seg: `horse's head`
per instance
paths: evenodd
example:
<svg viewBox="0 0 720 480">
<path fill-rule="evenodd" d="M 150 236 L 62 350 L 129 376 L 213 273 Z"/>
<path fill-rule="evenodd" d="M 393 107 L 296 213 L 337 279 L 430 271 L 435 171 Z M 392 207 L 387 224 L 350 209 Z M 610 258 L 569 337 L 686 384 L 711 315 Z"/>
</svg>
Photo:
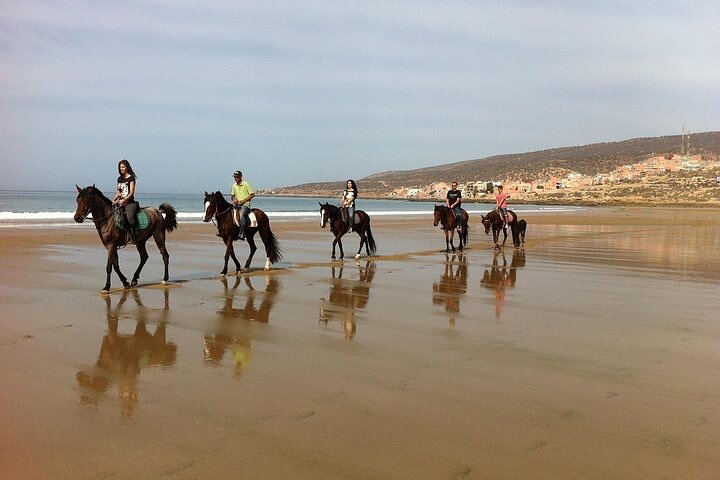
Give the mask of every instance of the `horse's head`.
<svg viewBox="0 0 720 480">
<path fill-rule="evenodd" d="M 433 225 L 434 227 L 438 226 L 438 225 L 442 218 L 443 210 L 443 206 L 441 205 L 435 205 L 434 208 L 434 214 Z"/>
<path fill-rule="evenodd" d="M 481 222 L 485 228 L 485 234 L 489 234 L 492 225 L 492 221 L 489 216 L 490 215 L 487 216 L 481 215 Z"/>
<path fill-rule="evenodd" d="M 334 206 L 326 202 L 325 204 L 319 203 L 320 207 L 320 218 L 321 216 L 320 224 L 321 228 L 325 228 L 328 223 L 333 217 L 337 211 L 337 207 Z"/>
<path fill-rule="evenodd" d="M 90 214 L 93 202 L 93 196 L 96 190 L 94 185 L 85 188 L 81 188 L 76 184 L 77 191 L 79 192 L 76 199 L 77 205 L 76 211 L 73 219 L 78 223 L 83 223 L 84 219 Z"/>
<path fill-rule="evenodd" d="M 208 222 L 215 216 L 219 213 L 221 200 L 223 200 L 222 193 L 217 191 L 213 193 L 205 192 L 204 207 L 204 212 L 203 221 Z"/>
</svg>

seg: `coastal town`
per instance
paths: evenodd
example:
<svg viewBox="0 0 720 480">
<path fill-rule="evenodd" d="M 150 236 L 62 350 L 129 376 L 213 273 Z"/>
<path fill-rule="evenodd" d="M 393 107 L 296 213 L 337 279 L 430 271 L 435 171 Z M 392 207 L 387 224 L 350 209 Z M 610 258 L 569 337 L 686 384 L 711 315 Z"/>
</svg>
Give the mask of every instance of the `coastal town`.
<svg viewBox="0 0 720 480">
<path fill-rule="evenodd" d="M 503 185 L 505 192 L 511 195 L 515 203 L 593 203 L 597 204 L 640 203 L 676 204 L 702 202 L 716 206 L 720 201 L 720 159 L 716 155 L 650 155 L 646 160 L 633 164 L 624 165 L 606 173 L 600 173 L 592 176 L 570 171 L 531 180 L 505 179 L 458 179 L 459 187 L 465 200 L 492 201 L 498 185 Z M 423 200 L 444 198 L 445 193 L 450 187 L 450 182 L 434 182 L 425 186 L 408 188 L 404 187 L 395 188 L 384 196 Z"/>
</svg>

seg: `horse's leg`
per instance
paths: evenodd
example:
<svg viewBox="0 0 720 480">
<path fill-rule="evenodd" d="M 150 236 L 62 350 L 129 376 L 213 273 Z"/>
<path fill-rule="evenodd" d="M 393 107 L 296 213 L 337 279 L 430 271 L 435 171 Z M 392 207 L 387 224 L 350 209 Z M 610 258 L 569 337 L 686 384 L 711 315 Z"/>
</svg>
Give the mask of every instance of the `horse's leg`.
<svg viewBox="0 0 720 480">
<path fill-rule="evenodd" d="M 445 251 L 446 253 L 450 251 L 449 235 L 447 230 L 444 229 L 443 231 L 444 231 L 446 242 L 446 249 Z"/>
<path fill-rule="evenodd" d="M 360 237 L 360 243 L 359 248 L 355 256 L 356 259 L 360 258 L 360 254 L 364 244 L 366 247 L 368 257 L 369 255 L 369 248 L 367 244 L 367 239 L 364 231 L 360 231 L 359 229 L 356 231 Z"/>
<path fill-rule="evenodd" d="M 272 233 L 268 225 L 266 228 L 259 228 L 259 233 L 265 249 L 266 257 L 264 269 L 265 271 L 270 270 L 271 266 L 270 256 L 271 248 L 270 246 L 272 241 L 271 237 Z"/>
<path fill-rule="evenodd" d="M 236 271 L 240 271 L 240 265 L 235 255 L 233 245 L 233 239 L 231 235 L 229 236 L 225 236 L 226 251 L 224 257 L 224 264 L 223 269 L 220 273 L 220 275 L 224 276 L 227 274 L 228 266 L 228 262 L 231 257 L 235 263 L 236 267 Z"/>
<path fill-rule="evenodd" d="M 332 249 L 331 260 L 333 260 L 333 262 L 336 258 L 336 246 L 338 242 L 338 236 L 335 236 L 335 237 L 332 243 Z"/>
<path fill-rule="evenodd" d="M 455 252 L 454 239 L 454 228 L 450 228 L 447 233 L 448 233 L 449 237 L 450 246 L 453 252 Z"/>
<path fill-rule="evenodd" d="M 138 241 L 137 245 L 136 245 L 138 252 L 140 256 L 140 262 L 133 276 L 131 283 L 132 286 L 136 286 L 138 284 L 138 280 L 141 272 L 149 256 L 147 252 L 146 245 L 145 241 Z"/>
<path fill-rule="evenodd" d="M 461 251 L 463 251 L 464 246 L 463 241 L 463 237 L 462 228 L 464 227 L 460 227 L 460 229 L 458 229 L 459 243 L 459 247 L 457 248 Z"/>
<path fill-rule="evenodd" d="M 342 260 L 344 259 L 344 252 L 343 248 L 342 241 L 341 239 L 345 232 L 341 230 L 341 231 L 337 237 L 336 235 L 337 246 L 338 244 L 340 255 L 339 259 Z M 334 249 L 333 251 L 333 259 L 334 257 Z"/>
<path fill-rule="evenodd" d="M 153 232 L 153 237 L 156 244 L 158 248 L 164 263 L 164 274 L 162 282 L 161 281 L 162 285 L 166 285 L 168 281 L 169 277 L 169 254 L 165 245 L 165 231 L 162 226 L 163 225 L 158 225 Z M 145 249 L 145 245 L 143 242 L 143 249 Z M 137 275 L 139 278 L 139 269 Z"/>
<path fill-rule="evenodd" d="M 246 240 L 250 248 L 250 252 L 246 262 L 243 270 L 248 270 L 251 263 L 253 257 L 257 249 L 257 247 L 254 240 L 254 236 L 256 232 L 249 229 L 247 229 L 251 231 L 246 234 Z"/>
<path fill-rule="evenodd" d="M 122 273 L 119 266 L 119 260 L 116 246 L 113 242 L 107 246 L 108 252 L 108 258 L 106 268 L 106 283 L 102 291 L 104 292 L 108 292 L 110 288 L 111 282 L 111 273 L 114 267 L 114 269 L 122 283 L 125 288 L 130 286 L 126 277 Z"/>
</svg>

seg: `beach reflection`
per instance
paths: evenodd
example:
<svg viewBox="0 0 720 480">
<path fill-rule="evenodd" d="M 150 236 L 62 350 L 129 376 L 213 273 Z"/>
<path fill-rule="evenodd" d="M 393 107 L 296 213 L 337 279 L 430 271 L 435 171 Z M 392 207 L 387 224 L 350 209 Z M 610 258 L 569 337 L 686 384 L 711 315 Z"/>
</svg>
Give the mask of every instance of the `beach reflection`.
<svg viewBox="0 0 720 480">
<path fill-rule="evenodd" d="M 122 290 L 122 296 L 113 308 L 110 294 L 103 297 L 106 304 L 106 319 L 109 329 L 102 341 L 99 355 L 94 367 L 79 371 L 75 377 L 80 388 L 80 403 L 97 406 L 116 382 L 122 416 L 132 416 L 139 397 L 137 378 L 142 370 L 152 367 L 165 367 L 174 365 L 177 357 L 177 345 L 167 342 L 166 329 L 169 312 L 169 289 L 164 289 L 164 306 L 159 312 L 158 318 L 152 320 L 158 323 L 152 335 L 148 330 L 149 314 L 157 310 L 147 308 L 143 303 L 138 290 Z M 119 333 L 119 324 L 121 319 L 135 320 L 135 328 L 132 334 Z M 137 310 L 124 305 L 130 296 L 133 300 Z"/>
<path fill-rule="evenodd" d="M 514 287 L 516 283 L 517 269 L 526 265 L 526 260 L 525 252 L 523 248 L 514 250 L 509 268 L 508 269 L 507 260 L 503 251 L 496 251 L 494 254 L 492 265 L 490 270 L 485 270 L 481 281 L 481 285 L 494 291 L 495 317 L 499 319 L 505 304 L 506 289 Z M 501 265 L 499 256 L 503 260 Z"/>
<path fill-rule="evenodd" d="M 322 298 L 320 304 L 319 320 L 324 326 L 328 326 L 329 322 L 334 319 L 338 319 L 345 338 L 349 340 L 353 338 L 356 332 L 356 310 L 366 308 L 369 299 L 370 285 L 374 278 L 376 266 L 373 261 L 366 261 L 364 268 L 358 261 L 356 265 L 358 274 L 358 280 L 343 279 L 344 266 L 332 267 L 332 277 L 328 300 Z"/>
<path fill-rule="evenodd" d="M 433 283 L 433 298 L 432 296 L 433 305 L 443 306 L 447 316 L 449 325 L 454 327 L 456 323 L 456 318 L 460 312 L 460 296 L 465 294 L 467 290 L 468 268 L 467 258 L 463 253 L 450 255 L 445 253 L 446 260 L 443 274 L 438 282 Z"/>
<path fill-rule="evenodd" d="M 250 364 L 252 360 L 252 334 L 247 322 L 270 323 L 270 314 L 281 285 L 280 281 L 273 275 L 265 275 L 262 281 L 265 285 L 264 290 L 257 290 L 252 282 L 258 283 L 257 277 L 244 275 L 235 277 L 233 286 L 229 287 L 227 278 L 221 278 L 224 288 L 224 302 L 222 308 L 217 311 L 219 317 L 212 330 L 203 336 L 204 350 L 203 358 L 206 366 L 213 367 L 221 366 L 225 353 L 229 353 L 232 360 L 234 375 L 240 376 L 244 367 Z M 236 292 L 243 280 L 247 289 L 244 306 L 235 308 Z"/>
</svg>

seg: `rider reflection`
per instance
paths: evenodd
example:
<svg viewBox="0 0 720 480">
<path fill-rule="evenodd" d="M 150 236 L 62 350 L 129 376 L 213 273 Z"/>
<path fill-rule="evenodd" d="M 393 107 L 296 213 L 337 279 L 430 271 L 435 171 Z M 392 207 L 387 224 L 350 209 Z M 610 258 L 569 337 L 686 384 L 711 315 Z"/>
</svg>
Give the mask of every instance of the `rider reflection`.
<svg viewBox="0 0 720 480">
<path fill-rule="evenodd" d="M 252 361 L 252 352 L 251 335 L 247 328 L 247 322 L 268 323 L 276 295 L 280 289 L 280 281 L 273 275 L 265 275 L 265 291 L 257 291 L 252 284 L 251 276 L 236 276 L 233 287 L 228 289 L 228 282 L 226 278 L 221 279 L 224 286 L 224 305 L 218 312 L 219 318 L 212 331 L 205 334 L 203 338 L 204 346 L 204 365 L 215 367 L 221 365 L 226 352 L 229 352 L 233 363 L 234 375 L 240 376 L 243 368 Z M 234 308 L 235 294 L 240 283 L 243 278 L 248 290 L 245 305 L 241 308 Z M 258 299 L 260 303 L 256 306 Z"/>
<path fill-rule="evenodd" d="M 453 254 L 451 258 L 446 252 L 445 271 L 438 282 L 433 283 L 433 305 L 443 306 L 446 313 L 447 313 L 449 326 L 454 327 L 456 323 L 456 318 L 460 312 L 460 295 L 466 294 L 467 288 L 468 268 L 467 259 L 464 254 Z"/>
<path fill-rule="evenodd" d="M 366 309 L 369 298 L 370 284 L 373 280 L 376 267 L 375 262 L 366 261 L 364 268 L 357 261 L 358 275 L 358 280 L 343 279 L 343 264 L 338 267 L 333 266 L 331 284 L 329 292 L 329 299 L 322 298 L 320 304 L 319 321 L 327 326 L 330 321 L 336 318 L 339 320 L 345 339 L 351 340 L 356 332 L 356 310 Z"/>
<path fill-rule="evenodd" d="M 490 270 L 485 270 L 481 281 L 481 285 L 494 291 L 495 315 L 499 320 L 505 304 L 506 289 L 515 287 L 516 281 L 517 269 L 524 266 L 526 262 L 525 251 L 522 249 L 514 250 L 509 270 L 504 252 L 495 251 L 492 266 Z M 500 265 L 498 256 L 502 256 L 502 265 Z"/>
<path fill-rule="evenodd" d="M 160 313 L 154 333 L 150 333 L 147 328 L 148 314 L 154 309 L 149 309 L 141 302 L 139 291 L 126 289 L 113 309 L 110 295 L 103 296 L 106 303 L 106 318 L 108 325 L 108 332 L 103 338 L 99 355 L 94 367 L 79 371 L 75 376 L 80 389 L 80 403 L 97 406 L 113 383 L 117 383 L 122 415 L 131 417 L 138 401 L 138 391 L 137 378 L 143 369 L 159 366 L 163 367 L 175 365 L 177 353 L 177 345 L 167 342 L 166 329 L 169 312 L 169 289 L 164 289 L 164 305 Z M 133 334 L 119 333 L 119 321 L 121 319 L 134 319 L 136 324 Z M 127 311 L 123 307 L 130 295 L 138 307 L 136 311 Z"/>
</svg>

